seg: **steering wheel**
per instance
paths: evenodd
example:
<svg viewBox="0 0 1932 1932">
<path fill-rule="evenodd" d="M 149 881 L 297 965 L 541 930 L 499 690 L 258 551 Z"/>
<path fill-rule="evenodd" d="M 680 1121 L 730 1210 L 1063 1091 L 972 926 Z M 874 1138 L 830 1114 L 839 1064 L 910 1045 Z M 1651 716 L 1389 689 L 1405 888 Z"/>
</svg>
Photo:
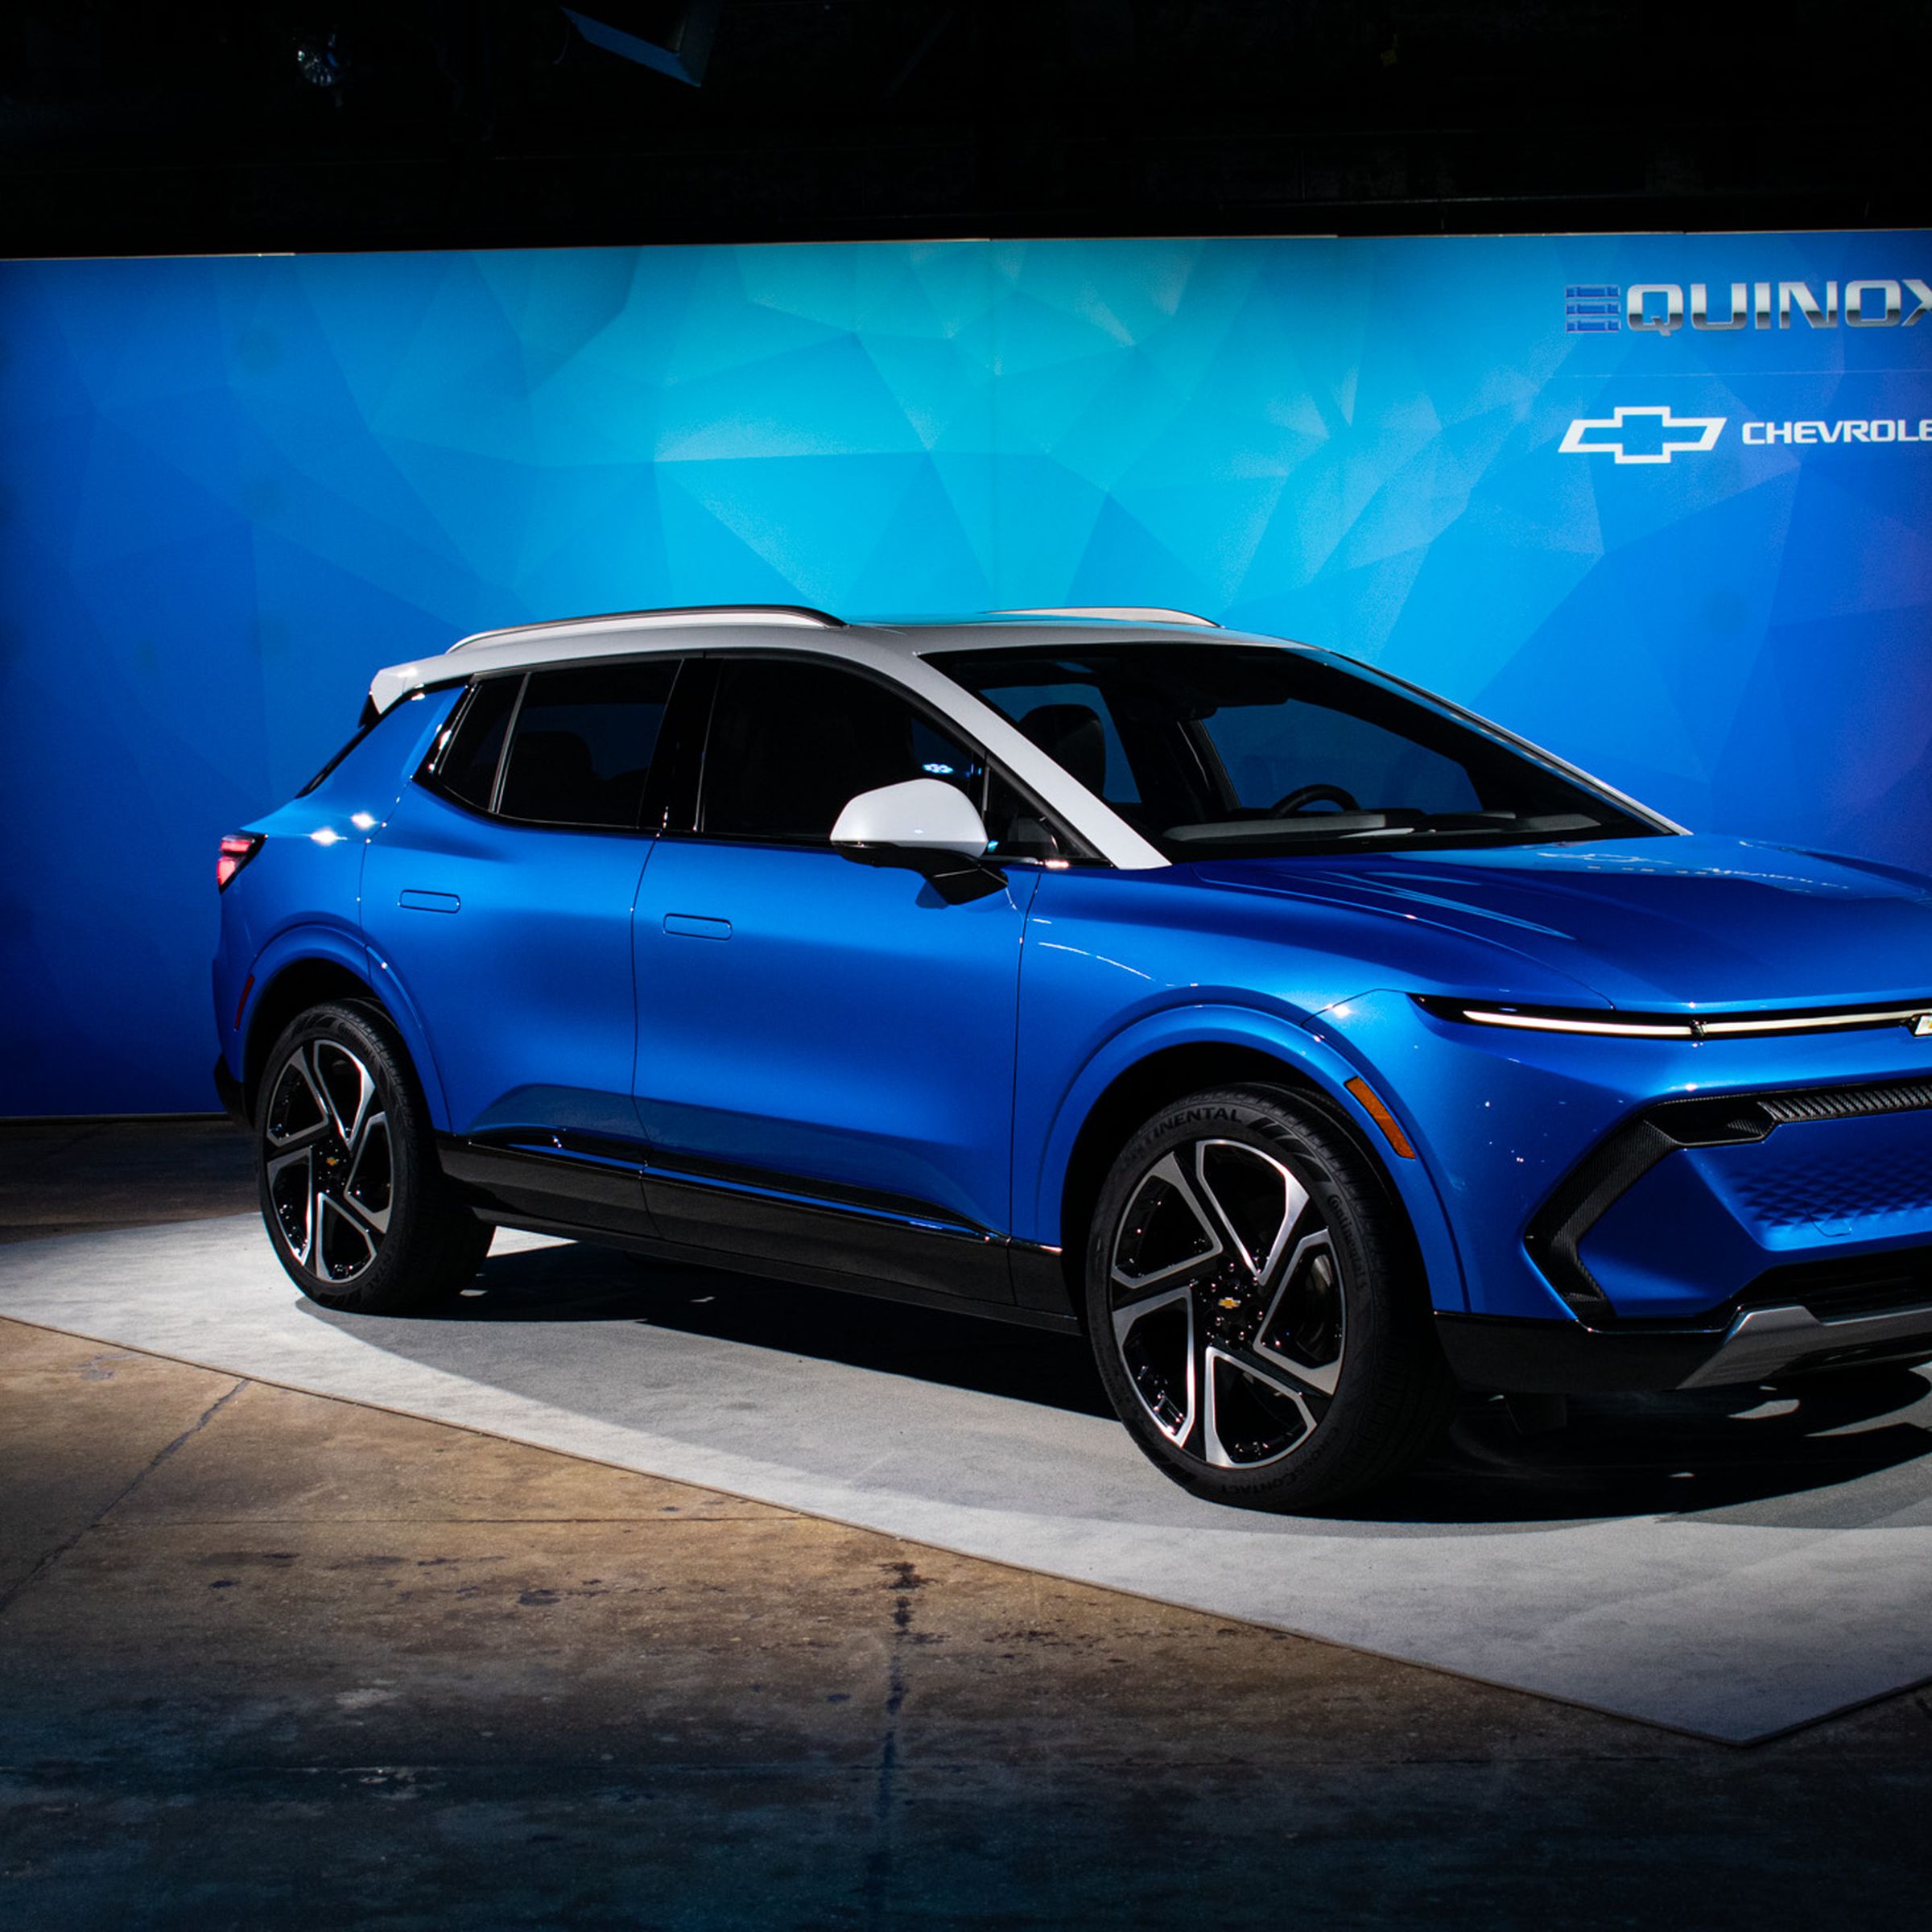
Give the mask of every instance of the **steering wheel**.
<svg viewBox="0 0 1932 1932">
<path fill-rule="evenodd" d="M 1331 803 L 1344 811 L 1356 812 L 1362 809 L 1355 798 L 1344 787 L 1330 783 L 1317 782 L 1302 785 L 1288 792 L 1268 808 L 1268 816 L 1278 817 L 1298 813 L 1313 803 Z"/>
</svg>

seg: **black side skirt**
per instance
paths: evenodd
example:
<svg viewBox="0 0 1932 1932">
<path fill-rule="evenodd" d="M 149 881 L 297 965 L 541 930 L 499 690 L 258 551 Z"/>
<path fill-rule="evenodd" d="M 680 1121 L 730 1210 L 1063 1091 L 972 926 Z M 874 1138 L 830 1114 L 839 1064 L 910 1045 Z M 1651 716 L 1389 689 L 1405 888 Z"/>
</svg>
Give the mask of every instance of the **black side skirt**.
<svg viewBox="0 0 1932 1932">
<path fill-rule="evenodd" d="M 465 1191 L 479 1216 L 503 1224 L 614 1245 L 674 1262 L 717 1266 L 1068 1331 L 1079 1327 L 1055 1252 L 967 1225 L 927 1205 L 877 1195 L 829 1199 L 815 1183 L 737 1168 L 687 1172 L 658 1166 L 635 1145 L 568 1136 L 530 1134 L 514 1145 L 439 1136 L 437 1153 L 444 1173 Z"/>
</svg>

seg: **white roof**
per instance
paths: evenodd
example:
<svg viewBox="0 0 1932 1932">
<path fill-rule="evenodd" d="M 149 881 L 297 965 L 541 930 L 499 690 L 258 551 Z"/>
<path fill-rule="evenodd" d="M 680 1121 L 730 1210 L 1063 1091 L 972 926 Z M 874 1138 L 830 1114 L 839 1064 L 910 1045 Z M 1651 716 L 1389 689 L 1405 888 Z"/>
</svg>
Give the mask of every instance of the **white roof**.
<svg viewBox="0 0 1932 1932">
<path fill-rule="evenodd" d="M 603 656 L 726 648 L 798 649 L 820 655 L 875 662 L 881 650 L 902 659 L 959 647 L 993 648 L 1064 642 L 1113 630 L 1141 635 L 1214 631 L 1218 638 L 1281 644 L 1282 640 L 1228 630 L 1193 614 L 1144 606 L 977 613 L 970 617 L 863 618 L 848 622 L 801 606 L 732 606 L 602 614 L 492 630 L 464 638 L 441 654 L 385 667 L 372 678 L 368 696 L 379 713 L 411 690 L 483 672 Z"/>
<path fill-rule="evenodd" d="M 1073 643 L 1110 633 L 1177 642 L 1231 641 L 1299 648 L 1257 634 L 1226 630 L 1191 613 L 1139 607 L 989 613 L 968 617 L 842 620 L 802 606 L 735 606 L 605 614 L 488 631 L 462 639 L 444 654 L 385 667 L 373 678 L 368 696 L 378 713 L 412 690 L 486 672 L 604 657 L 749 648 L 798 651 L 863 666 L 899 683 L 957 723 L 1113 865 L 1137 870 L 1167 865 L 1162 853 L 1022 733 L 1013 723 L 925 660 L 929 654 L 959 648 L 992 649 Z"/>
</svg>

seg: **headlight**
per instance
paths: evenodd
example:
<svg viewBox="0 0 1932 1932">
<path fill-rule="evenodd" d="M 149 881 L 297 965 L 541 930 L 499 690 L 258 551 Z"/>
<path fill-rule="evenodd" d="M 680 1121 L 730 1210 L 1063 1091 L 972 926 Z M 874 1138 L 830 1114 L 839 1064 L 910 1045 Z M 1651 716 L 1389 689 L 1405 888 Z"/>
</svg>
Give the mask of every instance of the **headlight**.
<svg viewBox="0 0 1932 1932">
<path fill-rule="evenodd" d="M 1691 1040 L 1900 1026 L 1921 1034 L 1932 1034 L 1932 1005 L 1909 1007 L 1853 1007 L 1715 1016 L 1708 1018 L 1472 1002 L 1430 996 L 1414 996 L 1418 1005 L 1437 1018 L 1480 1026 L 1546 1032 L 1672 1040 Z"/>
</svg>

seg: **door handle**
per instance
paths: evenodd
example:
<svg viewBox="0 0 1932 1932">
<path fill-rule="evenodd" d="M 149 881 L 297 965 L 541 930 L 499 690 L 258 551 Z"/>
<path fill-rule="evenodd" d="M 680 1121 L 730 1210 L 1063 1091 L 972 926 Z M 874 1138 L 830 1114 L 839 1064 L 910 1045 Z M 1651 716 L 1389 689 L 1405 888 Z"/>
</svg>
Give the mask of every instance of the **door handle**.
<svg viewBox="0 0 1932 1932">
<path fill-rule="evenodd" d="M 717 940 L 728 940 L 732 936 L 733 928 L 729 920 L 718 918 L 673 913 L 663 915 L 663 931 L 668 935 L 696 937 Z"/>
<path fill-rule="evenodd" d="M 403 889 L 398 893 L 398 905 L 403 909 L 453 914 L 460 910 L 461 903 L 460 897 L 454 894 L 414 889 Z"/>
</svg>

